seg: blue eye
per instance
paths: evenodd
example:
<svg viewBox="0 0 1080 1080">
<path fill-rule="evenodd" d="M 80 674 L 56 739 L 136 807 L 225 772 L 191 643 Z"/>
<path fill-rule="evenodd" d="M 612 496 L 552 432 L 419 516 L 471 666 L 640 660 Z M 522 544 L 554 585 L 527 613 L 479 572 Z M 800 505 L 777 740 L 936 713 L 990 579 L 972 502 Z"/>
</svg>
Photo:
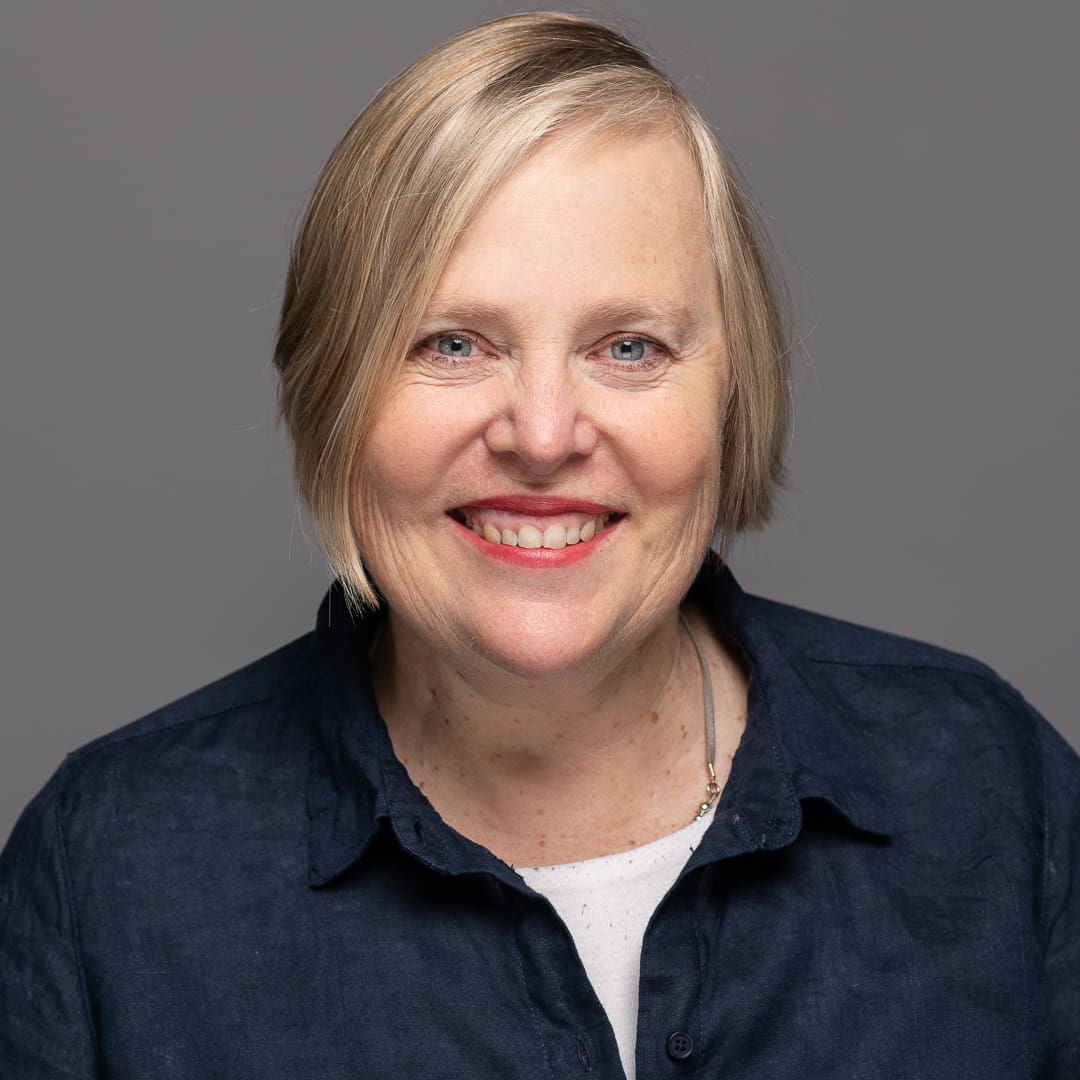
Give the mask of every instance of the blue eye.
<svg viewBox="0 0 1080 1080">
<path fill-rule="evenodd" d="M 641 360 L 645 353 L 645 343 L 638 339 L 629 338 L 613 342 L 610 347 L 610 354 L 614 360 L 633 363 Z"/>
<path fill-rule="evenodd" d="M 471 355 L 473 345 L 471 341 L 466 338 L 456 335 L 449 335 L 437 338 L 436 343 L 437 351 L 443 355 L 454 358 L 463 358 Z"/>
</svg>

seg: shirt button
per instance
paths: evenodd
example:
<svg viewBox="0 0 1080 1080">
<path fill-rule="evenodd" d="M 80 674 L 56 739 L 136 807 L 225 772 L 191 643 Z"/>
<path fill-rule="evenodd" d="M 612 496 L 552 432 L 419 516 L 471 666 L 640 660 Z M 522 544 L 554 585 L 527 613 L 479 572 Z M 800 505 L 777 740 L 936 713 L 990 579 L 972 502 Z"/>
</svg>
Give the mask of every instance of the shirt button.
<svg viewBox="0 0 1080 1080">
<path fill-rule="evenodd" d="M 666 1046 L 669 1056 L 676 1061 L 682 1061 L 688 1059 L 693 1053 L 694 1045 L 691 1037 L 687 1032 L 676 1031 L 669 1036 Z"/>
</svg>

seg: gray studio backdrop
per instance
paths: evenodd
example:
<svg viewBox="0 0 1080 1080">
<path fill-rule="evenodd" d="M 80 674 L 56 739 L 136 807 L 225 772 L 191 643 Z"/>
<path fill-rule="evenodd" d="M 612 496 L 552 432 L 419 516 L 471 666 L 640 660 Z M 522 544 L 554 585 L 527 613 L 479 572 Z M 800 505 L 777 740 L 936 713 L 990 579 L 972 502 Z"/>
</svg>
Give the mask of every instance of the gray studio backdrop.
<svg viewBox="0 0 1080 1080">
<path fill-rule="evenodd" d="M 497 2 L 155 3 L 133 0 L 34 5 L 25 0 L 0 15 L 0 135 L 3 491 L 3 724 L 0 730 L 0 839 L 66 752 L 308 630 L 327 579 L 296 514 L 284 438 L 275 427 L 271 343 L 289 241 L 306 195 L 333 144 L 374 90 L 417 53 L 466 25 L 527 6 Z M 791 451 L 793 488 L 773 529 L 739 547 L 733 562 L 744 585 L 763 593 L 972 653 L 994 665 L 1079 745 L 1075 692 L 1078 601 L 1076 467 L 1078 223 L 1076 4 L 966 2 L 629 2 L 591 7 L 644 40 L 706 111 L 764 204 L 799 309 L 798 424 Z"/>
</svg>

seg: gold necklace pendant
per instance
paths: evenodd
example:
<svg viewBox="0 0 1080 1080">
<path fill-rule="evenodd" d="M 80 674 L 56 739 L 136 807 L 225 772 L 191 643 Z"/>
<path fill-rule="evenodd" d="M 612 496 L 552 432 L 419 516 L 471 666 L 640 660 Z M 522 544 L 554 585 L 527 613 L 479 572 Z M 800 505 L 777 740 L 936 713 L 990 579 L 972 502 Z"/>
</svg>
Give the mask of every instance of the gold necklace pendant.
<svg viewBox="0 0 1080 1080">
<path fill-rule="evenodd" d="M 706 786 L 706 799 L 700 804 L 693 820 L 699 820 L 709 812 L 713 805 L 721 790 L 716 780 L 716 776 L 713 763 L 710 760 L 707 765 L 710 778 Z"/>
</svg>

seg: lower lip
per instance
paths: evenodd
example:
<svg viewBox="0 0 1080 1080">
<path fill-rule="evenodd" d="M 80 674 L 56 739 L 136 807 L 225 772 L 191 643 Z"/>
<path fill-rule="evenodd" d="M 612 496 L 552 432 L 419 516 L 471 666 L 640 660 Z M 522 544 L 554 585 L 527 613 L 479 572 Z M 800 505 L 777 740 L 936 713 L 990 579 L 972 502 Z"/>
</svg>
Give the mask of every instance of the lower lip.
<svg viewBox="0 0 1080 1080">
<path fill-rule="evenodd" d="M 588 557 L 599 546 L 603 546 L 622 520 L 618 519 L 608 525 L 590 541 L 555 549 L 542 548 L 530 549 L 507 545 L 490 543 L 453 518 L 449 518 L 459 535 L 484 556 L 515 566 L 537 569 L 544 568 L 560 568 L 575 564 Z"/>
</svg>

